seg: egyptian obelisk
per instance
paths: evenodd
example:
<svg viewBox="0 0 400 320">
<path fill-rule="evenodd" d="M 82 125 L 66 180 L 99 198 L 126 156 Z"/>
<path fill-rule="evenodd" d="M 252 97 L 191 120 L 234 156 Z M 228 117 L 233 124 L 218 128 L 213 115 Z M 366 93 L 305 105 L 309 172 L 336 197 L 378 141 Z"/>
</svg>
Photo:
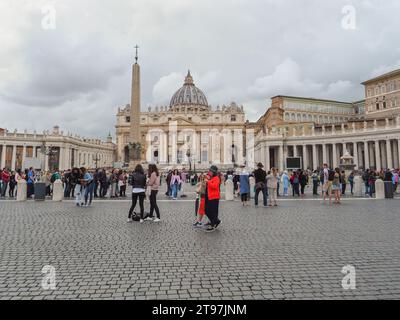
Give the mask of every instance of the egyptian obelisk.
<svg viewBox="0 0 400 320">
<path fill-rule="evenodd" d="M 130 150 L 130 168 L 134 169 L 133 168 L 136 164 L 140 163 L 141 157 L 141 153 L 137 146 L 141 143 L 140 128 L 140 108 L 141 110 L 140 101 L 140 67 L 138 63 L 138 46 L 135 47 L 136 51 L 135 62 L 132 68 L 132 77 L 131 100 L 130 127 L 130 140 L 131 146 L 135 146 L 137 147 Z"/>
</svg>

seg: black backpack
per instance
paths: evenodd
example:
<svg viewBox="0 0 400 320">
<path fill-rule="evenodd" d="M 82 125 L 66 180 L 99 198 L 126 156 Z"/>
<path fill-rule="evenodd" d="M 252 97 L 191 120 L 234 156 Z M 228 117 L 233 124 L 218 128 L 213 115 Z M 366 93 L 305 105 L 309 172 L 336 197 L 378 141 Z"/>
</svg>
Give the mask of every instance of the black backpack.
<svg viewBox="0 0 400 320">
<path fill-rule="evenodd" d="M 333 181 L 335 176 L 335 171 L 333 170 L 329 170 L 328 177 L 328 181 Z"/>
</svg>

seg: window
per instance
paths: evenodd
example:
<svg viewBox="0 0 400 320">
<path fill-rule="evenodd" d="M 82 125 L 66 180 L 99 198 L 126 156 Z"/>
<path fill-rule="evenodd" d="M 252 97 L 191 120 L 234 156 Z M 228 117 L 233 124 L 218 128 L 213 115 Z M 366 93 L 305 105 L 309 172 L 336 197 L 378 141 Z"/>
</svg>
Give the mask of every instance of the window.
<svg viewBox="0 0 400 320">
<path fill-rule="evenodd" d="M 236 122 L 236 115 L 231 115 L 231 122 Z"/>
<path fill-rule="evenodd" d="M 128 124 L 130 121 L 130 116 L 126 116 L 126 119 L 125 119 Z"/>
</svg>

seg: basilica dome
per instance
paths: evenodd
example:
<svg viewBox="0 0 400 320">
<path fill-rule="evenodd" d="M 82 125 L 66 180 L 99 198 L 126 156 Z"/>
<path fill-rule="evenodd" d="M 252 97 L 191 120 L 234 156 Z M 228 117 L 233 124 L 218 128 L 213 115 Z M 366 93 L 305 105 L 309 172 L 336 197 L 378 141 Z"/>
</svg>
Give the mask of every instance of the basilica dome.
<svg viewBox="0 0 400 320">
<path fill-rule="evenodd" d="M 206 98 L 203 92 L 194 85 L 193 79 L 189 71 L 187 76 L 186 76 L 184 84 L 173 96 L 170 103 L 171 108 L 179 106 L 188 106 L 193 105 L 207 107 L 208 109 L 208 103 Z"/>
</svg>

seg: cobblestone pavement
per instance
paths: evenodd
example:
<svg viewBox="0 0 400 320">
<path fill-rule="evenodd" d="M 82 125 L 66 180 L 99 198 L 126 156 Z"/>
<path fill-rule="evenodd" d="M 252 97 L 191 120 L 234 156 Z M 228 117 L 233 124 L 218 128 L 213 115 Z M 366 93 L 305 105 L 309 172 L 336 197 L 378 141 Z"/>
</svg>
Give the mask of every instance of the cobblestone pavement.
<svg viewBox="0 0 400 320">
<path fill-rule="evenodd" d="M 129 201 L 111 201 L 95 202 L 92 208 L 76 208 L 72 202 L 54 203 L 49 201 L 20 203 L 9 201 L 0 202 L 0 299 L 219 299 L 400 299 L 400 200 L 345 200 L 341 206 L 323 206 L 320 201 L 288 201 L 281 201 L 278 208 L 248 207 L 242 208 L 239 202 L 222 202 L 220 208 L 221 227 L 212 234 L 191 227 L 194 216 L 193 201 L 161 201 L 162 222 L 158 224 L 149 222 L 126 224 Z M 356 268 L 356 290 L 345 291 L 342 287 L 342 267 L 350 264 Z M 56 290 L 42 290 L 42 267 L 50 264 L 56 269 Z"/>
</svg>

